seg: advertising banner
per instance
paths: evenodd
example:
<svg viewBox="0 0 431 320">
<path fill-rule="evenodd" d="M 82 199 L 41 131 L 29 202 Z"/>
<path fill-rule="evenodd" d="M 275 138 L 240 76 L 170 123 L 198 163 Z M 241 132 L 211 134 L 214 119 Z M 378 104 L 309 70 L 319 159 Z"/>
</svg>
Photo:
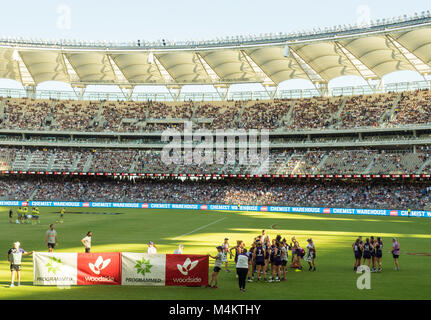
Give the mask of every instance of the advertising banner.
<svg viewBox="0 0 431 320">
<path fill-rule="evenodd" d="M 299 213 L 322 214 L 338 214 L 361 215 L 399 216 L 424 217 L 431 218 L 431 211 L 417 210 L 411 210 L 409 214 L 408 209 L 399 210 L 391 209 L 371 209 L 349 208 L 308 207 L 273 206 L 237 205 L 197 204 L 184 204 L 162 203 L 132 203 L 110 202 L 86 202 L 58 201 L 18 201 L 0 200 L 0 206 L 60 207 L 100 208 L 123 208 L 146 209 L 172 209 L 195 210 L 200 210 L 205 211 L 209 210 L 230 211 L 243 211 L 260 212 L 264 213 L 269 212 Z"/>
<path fill-rule="evenodd" d="M 206 286 L 208 283 L 208 274 L 209 260 L 208 256 L 198 255 L 186 255 L 168 254 L 166 257 L 166 286 Z"/>
<path fill-rule="evenodd" d="M 77 285 L 77 253 L 47 253 L 35 252 L 33 256 L 33 261 L 34 285 L 60 285 L 62 286 Z"/>
<path fill-rule="evenodd" d="M 157 254 L 135 253 L 128 252 L 120 253 L 45 253 L 35 252 L 33 256 L 34 270 L 34 285 L 60 286 L 81 285 L 120 285 L 143 286 L 204 286 L 208 284 L 209 259 L 207 255 Z"/>
<path fill-rule="evenodd" d="M 121 285 L 121 253 L 78 253 L 77 258 L 77 269 L 78 273 L 77 282 L 78 285 Z"/>
<path fill-rule="evenodd" d="M 166 262 L 166 254 L 154 254 L 138 253 L 122 252 L 122 276 L 121 283 L 122 285 L 145 286 L 165 286 Z"/>
</svg>

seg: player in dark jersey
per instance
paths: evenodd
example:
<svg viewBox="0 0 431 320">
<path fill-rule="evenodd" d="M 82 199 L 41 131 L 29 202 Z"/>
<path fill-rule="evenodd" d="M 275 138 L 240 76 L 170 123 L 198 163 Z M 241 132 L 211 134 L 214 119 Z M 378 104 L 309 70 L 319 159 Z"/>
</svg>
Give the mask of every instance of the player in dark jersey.
<svg viewBox="0 0 431 320">
<path fill-rule="evenodd" d="M 248 260 L 249 264 L 248 277 L 247 281 L 251 283 L 254 279 L 254 264 L 253 253 L 256 247 L 256 243 L 254 241 L 249 251 L 247 251 Z"/>
<path fill-rule="evenodd" d="M 263 247 L 265 251 L 265 264 L 264 269 L 266 273 L 267 271 L 270 273 L 269 267 L 270 259 L 271 244 L 269 238 L 270 237 L 266 237 L 264 242 Z"/>
<path fill-rule="evenodd" d="M 9 210 L 9 223 L 13 223 L 13 211 L 11 207 Z"/>
<path fill-rule="evenodd" d="M 277 240 L 273 239 L 270 247 L 270 260 L 269 258 L 271 274 L 273 273 L 274 263 L 274 257 L 276 245 L 276 241 Z"/>
<path fill-rule="evenodd" d="M 371 252 L 373 249 L 372 245 L 369 238 L 366 238 L 366 240 L 363 246 L 363 264 L 367 263 L 367 266 L 370 267 L 371 257 Z"/>
<path fill-rule="evenodd" d="M 23 217 L 22 219 L 23 213 L 22 207 L 19 207 L 17 211 L 18 220 L 21 225 L 23 222 Z"/>
<path fill-rule="evenodd" d="M 371 253 L 372 267 L 371 272 L 376 272 L 376 260 L 375 253 L 376 255 L 375 249 L 376 241 L 373 235 L 372 237 L 371 235 L 370 239 L 371 249 Z"/>
<path fill-rule="evenodd" d="M 354 271 L 357 271 L 357 269 L 360 264 L 360 263 L 362 256 L 362 247 L 360 244 L 360 240 L 358 237 L 355 242 L 352 245 L 353 250 L 355 259 L 354 267 Z"/>
<path fill-rule="evenodd" d="M 295 272 L 299 272 L 302 271 L 301 259 L 304 257 L 305 253 L 304 249 L 301 248 L 298 241 L 295 240 L 294 245 L 295 255 L 294 264 Z"/>
<path fill-rule="evenodd" d="M 258 241 L 255 249 L 253 255 L 254 260 L 255 260 L 257 272 L 257 280 L 260 281 L 261 272 L 262 274 L 263 272 L 263 277 L 265 282 L 266 280 L 265 259 L 266 254 L 265 250 L 260 241 Z"/>
<path fill-rule="evenodd" d="M 275 282 L 280 282 L 281 276 L 280 270 L 281 262 L 281 254 L 282 252 L 280 243 L 276 243 L 273 248 L 273 254 L 272 273 L 272 279 L 269 280 L 269 282 L 272 282 L 277 281 Z"/>
<path fill-rule="evenodd" d="M 375 248 L 376 256 L 375 254 L 376 260 L 376 262 L 378 266 L 377 272 L 381 272 L 382 270 L 382 258 L 383 246 L 383 242 L 381 238 L 379 237 L 377 237 Z"/>
</svg>

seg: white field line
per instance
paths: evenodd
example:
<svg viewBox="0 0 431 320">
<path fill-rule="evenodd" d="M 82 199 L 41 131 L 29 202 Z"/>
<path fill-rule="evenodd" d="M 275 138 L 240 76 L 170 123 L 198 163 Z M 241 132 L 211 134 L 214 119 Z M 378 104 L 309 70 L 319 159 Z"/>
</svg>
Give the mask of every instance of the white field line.
<svg viewBox="0 0 431 320">
<path fill-rule="evenodd" d="M 172 240 L 176 240 L 191 234 L 195 232 L 203 229 L 214 224 L 226 219 L 228 217 L 224 217 L 224 218 L 219 219 L 210 223 L 193 230 L 187 233 L 172 239 Z"/>
</svg>

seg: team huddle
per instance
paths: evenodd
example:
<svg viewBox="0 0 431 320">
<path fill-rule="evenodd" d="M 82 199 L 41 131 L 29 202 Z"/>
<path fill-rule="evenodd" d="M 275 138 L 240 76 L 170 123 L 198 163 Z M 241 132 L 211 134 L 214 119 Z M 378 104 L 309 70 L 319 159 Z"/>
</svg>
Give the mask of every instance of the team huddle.
<svg viewBox="0 0 431 320">
<path fill-rule="evenodd" d="M 242 240 L 238 240 L 236 247 L 229 248 L 229 239 L 225 238 L 223 244 L 217 247 L 218 252 L 216 256 L 208 255 L 215 260 L 215 265 L 208 287 L 217 288 L 218 280 L 218 275 L 224 263 L 226 272 L 230 272 L 228 265 L 228 256 L 235 261 L 239 283 L 241 291 L 245 291 L 245 282 L 261 281 L 263 276 L 263 281 L 274 282 L 278 282 L 285 281 L 287 277 L 287 270 L 289 258 L 289 251 L 291 251 L 291 268 L 294 268 L 296 272 L 301 272 L 303 269 L 301 261 L 304 260 L 308 262 L 309 267 L 308 271 L 316 271 L 316 266 L 315 262 L 316 254 L 316 249 L 313 241 L 310 237 L 307 241 L 306 251 L 302 248 L 296 238 L 292 237 L 289 245 L 286 239 L 278 234 L 275 239 L 271 239 L 264 229 L 261 235 L 257 236 L 248 251 L 245 244 Z"/>
<path fill-rule="evenodd" d="M 354 255 L 355 259 L 354 267 L 354 271 L 357 271 L 359 266 L 361 265 L 361 259 L 363 259 L 362 264 L 370 268 L 370 264 L 372 263 L 372 267 L 371 272 L 382 272 L 383 240 L 379 236 L 375 239 L 372 235 L 370 238 L 366 238 L 365 243 L 362 239 L 362 236 L 359 236 L 352 245 Z M 400 246 L 396 238 L 392 238 L 393 243 L 391 252 L 393 256 L 395 265 L 395 270 L 398 271 L 399 269 L 398 260 L 400 252 Z"/>
<path fill-rule="evenodd" d="M 17 218 L 15 222 L 18 224 L 40 224 L 40 212 L 38 207 L 32 207 L 31 212 L 28 207 L 24 206 L 25 207 L 19 207 L 17 211 Z M 60 214 L 59 219 L 55 222 L 58 223 L 62 223 L 64 222 L 64 218 L 65 208 L 61 208 L 60 210 Z M 13 224 L 13 210 L 9 208 L 9 222 Z"/>
</svg>

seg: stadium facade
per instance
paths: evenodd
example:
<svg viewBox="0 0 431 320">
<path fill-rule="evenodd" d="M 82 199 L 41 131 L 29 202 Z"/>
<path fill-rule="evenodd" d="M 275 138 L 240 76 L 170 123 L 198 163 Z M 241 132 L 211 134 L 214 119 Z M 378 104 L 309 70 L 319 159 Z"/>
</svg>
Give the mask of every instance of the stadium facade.
<svg viewBox="0 0 431 320">
<path fill-rule="evenodd" d="M 29 97 L 36 97 L 36 86 L 42 82 L 55 80 L 70 84 L 75 90 L 78 99 L 84 99 L 87 85 L 116 84 L 123 90 L 123 96 L 114 95 L 113 99 L 162 99 L 177 100 L 181 98 L 213 99 L 222 100 L 229 98 L 228 91 L 231 84 L 246 83 L 260 83 L 266 89 L 265 93 L 255 94 L 254 98 L 290 98 L 295 92 L 277 92 L 277 86 L 284 81 L 294 79 L 306 79 L 313 83 L 315 90 L 306 92 L 305 95 L 347 94 L 352 89 L 328 91 L 328 81 L 341 76 L 351 75 L 361 77 L 368 82 L 368 88 L 361 88 L 351 93 L 362 94 L 394 89 L 384 87 L 381 80 L 383 76 L 395 71 L 407 70 L 416 71 L 424 77 L 431 73 L 431 17 L 428 11 L 408 17 L 402 16 L 395 18 L 378 20 L 364 26 L 339 26 L 299 33 L 263 35 L 259 37 L 243 36 L 207 41 L 172 43 L 168 41 L 149 43 L 141 41 L 127 43 L 74 41 L 70 40 L 47 41 L 0 38 L 0 78 L 13 79 L 23 84 Z M 170 95 L 133 95 L 133 88 L 141 85 L 164 85 L 169 89 Z M 195 95 L 187 96 L 181 95 L 181 88 L 186 85 L 213 85 L 219 94 Z M 253 97 L 245 95 L 238 95 L 244 99 Z M 430 86 L 425 83 L 416 86 Z"/>
</svg>

